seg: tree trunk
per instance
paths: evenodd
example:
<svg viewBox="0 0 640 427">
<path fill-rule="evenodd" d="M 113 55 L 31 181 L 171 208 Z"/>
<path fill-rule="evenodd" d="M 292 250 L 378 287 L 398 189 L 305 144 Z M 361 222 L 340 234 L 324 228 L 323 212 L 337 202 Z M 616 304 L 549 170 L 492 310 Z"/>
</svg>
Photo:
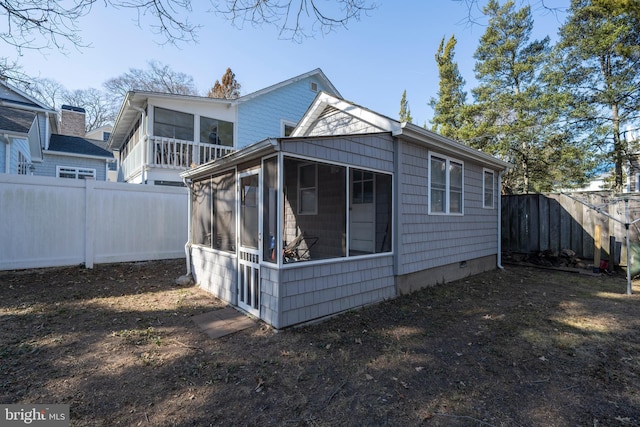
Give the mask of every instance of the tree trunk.
<svg viewBox="0 0 640 427">
<path fill-rule="evenodd" d="M 619 193 L 622 192 L 624 183 L 623 170 L 626 150 L 623 144 L 626 142 L 622 140 L 620 132 L 620 124 L 619 113 L 617 104 L 611 104 L 613 128 L 614 150 L 615 174 L 615 191 Z"/>
</svg>

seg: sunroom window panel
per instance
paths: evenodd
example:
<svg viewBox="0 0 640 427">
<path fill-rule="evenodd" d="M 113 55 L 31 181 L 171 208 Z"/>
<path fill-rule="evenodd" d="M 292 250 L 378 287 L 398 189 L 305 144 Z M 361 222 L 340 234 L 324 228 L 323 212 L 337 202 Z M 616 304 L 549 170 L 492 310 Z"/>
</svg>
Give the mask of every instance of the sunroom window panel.
<svg viewBox="0 0 640 427">
<path fill-rule="evenodd" d="M 218 121 L 207 117 L 200 117 L 200 143 L 218 144 Z"/>
<path fill-rule="evenodd" d="M 278 170 L 277 172 L 278 160 L 276 156 L 263 161 L 263 234 L 266 238 L 263 241 L 263 260 L 267 262 L 276 263 L 278 229 L 277 225 L 278 213 Z"/>
<path fill-rule="evenodd" d="M 233 123 L 220 120 L 218 122 L 218 144 L 225 146 L 233 147 L 234 143 L 233 142 Z"/>
<path fill-rule="evenodd" d="M 193 183 L 192 202 L 192 239 L 194 244 L 212 247 L 212 236 L 211 232 L 212 226 L 212 206 L 211 179 Z"/>
<path fill-rule="evenodd" d="M 282 256 L 285 263 L 299 262 L 341 257 L 346 256 L 346 217 L 347 171 L 345 167 L 320 163 L 309 163 L 309 161 L 289 158 L 285 157 L 283 172 L 283 190 L 284 204 L 281 208 L 283 213 L 282 236 L 283 251 Z M 315 188 L 303 189 L 299 188 L 301 180 L 310 183 L 305 177 L 300 177 L 300 170 L 306 168 L 304 175 L 310 170 L 317 169 L 317 183 L 322 183 Z M 314 207 L 304 206 L 314 200 L 316 213 L 312 215 L 306 214 L 298 209 L 301 205 L 305 209 Z"/>
<path fill-rule="evenodd" d="M 212 243 L 213 248 L 233 253 L 235 252 L 236 226 L 236 216 L 235 173 L 232 171 L 225 174 L 217 176 L 212 179 L 212 190 L 213 206 Z"/>
<path fill-rule="evenodd" d="M 154 112 L 154 135 L 162 137 L 184 140 L 193 141 L 194 137 L 194 116 L 191 114 L 155 107 Z"/>
</svg>

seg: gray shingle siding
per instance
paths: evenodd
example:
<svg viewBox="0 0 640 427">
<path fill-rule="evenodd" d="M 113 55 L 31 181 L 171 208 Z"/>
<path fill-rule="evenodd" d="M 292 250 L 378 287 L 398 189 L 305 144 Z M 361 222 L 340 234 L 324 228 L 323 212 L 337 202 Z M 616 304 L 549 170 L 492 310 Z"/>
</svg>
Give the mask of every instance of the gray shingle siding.
<svg viewBox="0 0 640 427">
<path fill-rule="evenodd" d="M 214 254 L 212 250 L 205 249 L 199 246 L 192 246 L 191 251 L 192 273 L 195 281 L 200 286 L 218 298 L 232 304 L 236 304 L 237 274 L 237 258 L 233 255 L 229 255 L 218 252 Z"/>
<path fill-rule="evenodd" d="M 398 271 L 401 275 L 490 255 L 497 253 L 497 209 L 486 209 L 482 207 L 483 194 L 482 181 L 483 167 L 468 161 L 464 161 L 464 215 L 429 215 L 428 202 L 428 149 L 412 144 L 404 144 L 401 160 L 403 173 L 400 177 L 400 216 Z"/>
<path fill-rule="evenodd" d="M 280 276 L 280 294 L 281 302 L 279 327 L 285 327 L 309 321 L 321 317 L 395 297 L 395 285 L 393 273 L 393 258 L 391 253 L 373 258 L 361 259 L 335 260 L 329 263 L 316 265 L 303 265 L 292 268 L 282 269 Z"/>
<path fill-rule="evenodd" d="M 332 107 L 327 107 L 320 117 L 315 122 L 311 131 L 308 136 L 328 135 L 326 134 L 339 135 L 373 133 L 380 132 L 380 129 L 353 116 L 347 114 Z"/>
<path fill-rule="evenodd" d="M 355 167 L 369 168 L 387 172 L 393 172 L 393 138 L 387 133 L 380 133 L 376 134 L 354 135 L 347 138 L 335 137 L 327 138 L 307 139 L 303 141 L 292 139 L 283 141 L 283 151 L 294 154 L 311 157 L 323 160 L 345 164 Z"/>
</svg>

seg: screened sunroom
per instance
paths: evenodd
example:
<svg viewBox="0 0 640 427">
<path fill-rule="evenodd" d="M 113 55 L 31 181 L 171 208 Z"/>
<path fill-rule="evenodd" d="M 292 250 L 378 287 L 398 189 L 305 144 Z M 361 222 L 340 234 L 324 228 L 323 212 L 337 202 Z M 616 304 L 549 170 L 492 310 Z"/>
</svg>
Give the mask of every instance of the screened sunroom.
<svg viewBox="0 0 640 427">
<path fill-rule="evenodd" d="M 285 327 L 394 296 L 393 261 L 393 177 L 392 140 L 387 134 L 355 136 L 348 141 L 341 137 L 266 140 L 211 163 L 182 174 L 191 189 L 189 259 L 195 281 L 220 298 L 277 327 Z M 368 151 L 368 156 L 353 156 L 354 151 Z"/>
</svg>

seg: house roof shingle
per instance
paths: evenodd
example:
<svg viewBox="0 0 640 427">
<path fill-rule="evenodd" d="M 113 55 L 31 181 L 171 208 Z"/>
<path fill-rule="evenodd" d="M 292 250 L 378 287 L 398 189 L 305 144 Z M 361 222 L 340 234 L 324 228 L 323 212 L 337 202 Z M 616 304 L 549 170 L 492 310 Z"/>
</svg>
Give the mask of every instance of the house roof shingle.
<svg viewBox="0 0 640 427">
<path fill-rule="evenodd" d="M 0 106 L 0 130 L 23 133 L 28 133 L 36 115 L 35 113 L 22 110 L 15 109 L 8 107 L 4 107 Z"/>
<path fill-rule="evenodd" d="M 103 141 L 95 140 L 79 137 L 56 134 L 52 134 L 50 140 L 49 151 L 53 151 L 76 154 L 96 156 L 109 158 L 113 158 L 113 153 L 101 147 L 106 143 Z"/>
</svg>

